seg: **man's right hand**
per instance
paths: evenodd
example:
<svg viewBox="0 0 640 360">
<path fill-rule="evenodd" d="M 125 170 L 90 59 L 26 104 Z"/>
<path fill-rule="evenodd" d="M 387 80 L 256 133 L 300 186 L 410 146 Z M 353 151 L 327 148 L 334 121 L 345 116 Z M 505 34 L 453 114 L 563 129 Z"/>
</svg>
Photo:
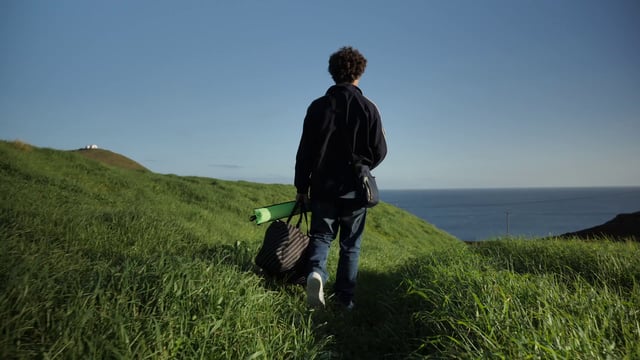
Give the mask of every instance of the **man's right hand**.
<svg viewBox="0 0 640 360">
<path fill-rule="evenodd" d="M 296 196 L 296 201 L 299 202 L 303 202 L 304 204 L 308 204 L 309 202 L 309 196 L 306 194 L 297 193 Z"/>
</svg>

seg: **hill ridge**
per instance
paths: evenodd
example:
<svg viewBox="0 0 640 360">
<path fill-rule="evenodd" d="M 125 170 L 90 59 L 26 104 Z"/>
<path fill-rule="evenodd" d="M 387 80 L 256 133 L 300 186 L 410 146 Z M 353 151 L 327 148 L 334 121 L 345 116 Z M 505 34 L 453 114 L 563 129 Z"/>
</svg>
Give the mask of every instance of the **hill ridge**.
<svg viewBox="0 0 640 360">
<path fill-rule="evenodd" d="M 149 171 L 149 170 L 137 162 L 121 154 L 105 149 L 92 149 L 82 148 L 75 150 L 71 150 L 71 152 L 77 153 L 89 159 L 97 161 L 107 165 L 132 170 L 145 171 Z"/>
</svg>

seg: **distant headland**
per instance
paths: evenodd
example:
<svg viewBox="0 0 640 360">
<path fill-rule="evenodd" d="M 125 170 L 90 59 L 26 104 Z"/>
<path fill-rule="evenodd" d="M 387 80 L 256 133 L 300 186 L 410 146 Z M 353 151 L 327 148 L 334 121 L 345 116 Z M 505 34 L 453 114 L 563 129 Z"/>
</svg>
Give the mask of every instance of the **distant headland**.
<svg viewBox="0 0 640 360">
<path fill-rule="evenodd" d="M 575 232 L 566 233 L 559 236 L 562 238 L 573 238 L 588 239 L 607 238 L 620 241 L 627 240 L 640 241 L 640 211 L 632 213 L 624 214 L 620 214 L 616 216 L 612 220 L 608 221 L 603 224 Z"/>
</svg>

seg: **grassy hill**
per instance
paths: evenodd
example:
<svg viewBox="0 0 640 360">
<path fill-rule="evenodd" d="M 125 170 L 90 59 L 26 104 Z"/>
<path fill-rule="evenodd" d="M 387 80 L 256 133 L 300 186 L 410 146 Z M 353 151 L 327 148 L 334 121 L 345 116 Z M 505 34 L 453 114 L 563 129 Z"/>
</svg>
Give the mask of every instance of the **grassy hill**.
<svg viewBox="0 0 640 360">
<path fill-rule="evenodd" d="M 632 243 L 516 240 L 488 242 L 471 247 L 402 210 L 383 203 L 370 211 L 363 246 L 356 310 L 347 313 L 331 308 L 320 312 L 306 309 L 303 288 L 265 279 L 254 271 L 253 258 L 259 247 L 266 228 L 247 221 L 253 207 L 291 200 L 296 192 L 293 186 L 224 181 L 209 178 L 162 175 L 89 160 L 83 154 L 33 147 L 21 142 L 0 142 L 0 358 L 321 359 L 488 358 L 640 358 L 640 247 Z M 338 254 L 334 245 L 329 266 L 334 269 Z"/>
</svg>

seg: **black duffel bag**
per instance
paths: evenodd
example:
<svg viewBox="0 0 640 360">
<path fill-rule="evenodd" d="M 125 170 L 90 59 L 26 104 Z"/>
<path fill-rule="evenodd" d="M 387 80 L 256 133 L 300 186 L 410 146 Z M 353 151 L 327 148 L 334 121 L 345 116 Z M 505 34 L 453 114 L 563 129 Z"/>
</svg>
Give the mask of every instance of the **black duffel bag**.
<svg viewBox="0 0 640 360">
<path fill-rule="evenodd" d="M 299 202 L 295 206 L 287 221 L 277 220 L 271 223 L 266 231 L 262 246 L 255 258 L 255 263 L 259 267 L 267 274 L 273 276 L 279 276 L 292 275 L 292 272 L 304 271 L 302 266 L 305 259 L 305 253 L 309 243 L 309 236 L 300 229 L 303 216 L 308 226 L 308 221 L 306 211 L 304 204 Z M 295 225 L 291 224 L 292 216 L 296 213 L 297 207 L 301 207 L 299 219 Z"/>
</svg>

